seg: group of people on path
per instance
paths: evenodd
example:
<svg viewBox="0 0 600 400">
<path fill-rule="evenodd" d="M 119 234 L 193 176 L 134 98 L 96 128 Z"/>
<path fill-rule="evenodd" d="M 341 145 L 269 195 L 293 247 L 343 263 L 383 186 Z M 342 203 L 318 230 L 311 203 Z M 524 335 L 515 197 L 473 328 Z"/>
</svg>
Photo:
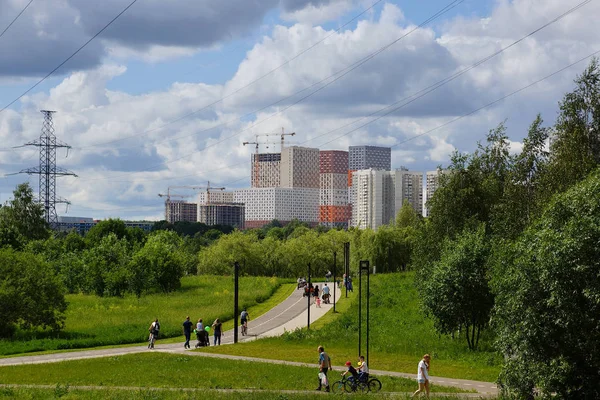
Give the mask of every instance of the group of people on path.
<svg viewBox="0 0 600 400">
<path fill-rule="evenodd" d="M 212 325 L 204 325 L 202 318 L 198 319 L 197 323 L 195 324 L 191 321 L 188 315 L 182 325 L 183 334 L 185 338 L 184 349 L 190 349 L 191 347 L 190 342 L 192 333 L 196 334 L 197 343 L 195 344 L 195 348 L 211 345 L 209 337 L 212 328 L 213 333 L 213 344 L 216 346 L 221 344 L 221 337 L 223 336 L 222 323 L 219 318 L 216 318 Z M 160 330 L 160 324 L 157 317 L 150 325 L 148 329 L 149 333 L 148 348 L 153 349 L 155 343 L 159 336 Z M 247 335 L 247 324 L 250 318 L 248 313 L 245 308 L 240 315 L 242 330 L 242 335 Z"/>
<path fill-rule="evenodd" d="M 328 377 L 328 371 L 332 370 L 332 365 L 330 356 L 326 353 L 323 346 L 318 346 L 319 357 L 318 361 L 319 369 L 318 380 L 319 378 L 319 384 L 316 390 L 320 391 L 324 388 L 326 392 L 330 392 L 330 387 Z M 413 394 L 412 397 L 425 393 L 428 399 L 430 393 L 429 380 L 430 354 L 425 354 L 418 365 L 417 380 L 419 387 Z M 360 354 L 358 362 L 358 368 L 355 368 L 349 359 L 344 365 L 348 368 L 341 376 L 351 375 L 348 380 L 355 382 L 367 382 L 369 377 L 369 369 L 364 356 Z"/>
<path fill-rule="evenodd" d="M 326 392 L 330 392 L 330 386 L 327 374 L 332 368 L 331 359 L 325 351 L 323 346 L 318 346 L 319 358 L 319 385 L 316 390 L 320 391 L 324 388 Z M 364 356 L 360 355 L 358 362 L 358 369 L 355 368 L 350 360 L 345 363 L 347 370 L 342 374 L 342 378 L 350 373 L 349 381 L 364 382 L 368 381 L 369 369 L 365 360 Z"/>
</svg>

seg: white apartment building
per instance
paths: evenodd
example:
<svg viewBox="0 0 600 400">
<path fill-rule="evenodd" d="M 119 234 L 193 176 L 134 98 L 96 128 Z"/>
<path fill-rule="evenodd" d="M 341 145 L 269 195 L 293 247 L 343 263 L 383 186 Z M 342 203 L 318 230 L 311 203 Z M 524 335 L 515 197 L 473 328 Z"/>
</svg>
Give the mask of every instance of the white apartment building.
<svg viewBox="0 0 600 400">
<path fill-rule="evenodd" d="M 427 204 L 439 186 L 439 178 L 442 171 L 437 170 L 433 171 L 428 171 L 426 174 L 425 202 L 424 207 L 424 216 L 428 216 L 429 210 Z"/>
<path fill-rule="evenodd" d="M 418 214 L 422 214 L 423 200 L 423 172 L 408 171 L 403 169 L 392 171 L 385 171 L 370 169 L 357 171 L 352 174 L 353 200 L 351 226 L 362 228 L 376 229 L 380 226 L 391 222 L 396 216 L 404 201 L 408 201 Z"/>
<path fill-rule="evenodd" d="M 395 211 L 394 216 L 398 212 L 404 203 L 407 202 L 411 205 L 417 214 L 423 215 L 423 172 L 408 171 L 407 169 L 402 168 L 391 172 L 394 178 L 395 190 Z"/>
<path fill-rule="evenodd" d="M 295 146 L 283 148 L 281 155 L 281 177 L 280 181 L 281 187 L 290 188 L 319 188 L 320 160 L 319 149 Z"/>
<path fill-rule="evenodd" d="M 274 219 L 276 219 L 283 223 L 287 223 L 294 219 L 316 225 L 319 221 L 319 188 L 251 188 L 249 189 L 242 189 L 234 191 L 234 203 L 245 203 L 245 228 L 260 228 Z"/>
</svg>

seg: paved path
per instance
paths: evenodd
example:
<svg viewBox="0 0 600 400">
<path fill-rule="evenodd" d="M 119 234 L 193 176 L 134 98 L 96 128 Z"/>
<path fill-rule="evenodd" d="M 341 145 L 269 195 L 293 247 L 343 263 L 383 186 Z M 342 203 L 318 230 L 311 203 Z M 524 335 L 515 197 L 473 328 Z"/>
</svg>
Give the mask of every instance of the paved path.
<svg viewBox="0 0 600 400">
<path fill-rule="evenodd" d="M 238 335 L 239 341 L 255 340 L 262 337 L 281 335 L 286 329 L 291 331 L 297 328 L 306 326 L 308 317 L 307 313 L 308 299 L 302 296 L 303 290 L 296 290 L 282 302 L 264 314 L 249 321 L 248 336 Z M 23 356 L 7 358 L 0 358 L 0 367 L 4 366 L 47 363 L 92 358 L 140 353 L 149 351 L 146 344 L 127 347 L 87 350 L 31 356 Z M 160 339 L 155 346 L 155 351 L 174 352 L 184 352 L 183 337 L 181 343 L 160 344 Z M 315 321 L 327 313 L 333 305 L 321 304 L 321 308 L 317 308 L 313 302 L 310 308 L 311 323 Z M 221 342 L 223 344 L 233 344 L 233 329 L 224 332 Z M 211 346 L 214 341 L 211 334 Z M 321 289 L 322 284 L 318 283 Z"/>
<path fill-rule="evenodd" d="M 302 297 L 302 290 L 295 290 L 286 300 L 264 314 L 249 322 L 249 336 L 238 335 L 239 341 L 255 340 L 259 338 L 280 335 L 285 331 L 292 331 L 297 328 L 306 326 L 308 317 L 307 308 L 307 298 Z M 87 350 L 32 356 L 24 356 L 8 358 L 0 358 L 0 367 L 4 366 L 48 363 L 131 354 L 148 352 L 147 344 L 116 348 Z M 308 367 L 314 367 L 314 364 L 219 354 L 190 351 L 183 349 L 183 339 L 181 343 L 169 344 L 161 344 L 157 342 L 154 351 L 169 353 L 184 353 L 188 355 L 258 362 L 263 362 Z M 435 377 L 431 377 L 431 383 L 440 385 L 458 387 L 464 389 L 476 389 L 480 394 L 489 395 L 497 395 L 498 391 L 494 383 Z M 321 304 L 321 308 L 317 308 L 313 303 L 310 308 L 311 323 L 315 322 L 329 311 L 333 305 Z M 376 375 L 403 377 L 414 379 L 414 374 L 375 370 L 371 369 L 372 373 Z M 233 330 L 225 331 L 222 340 L 222 345 L 233 344 Z M 334 367 L 334 370 L 344 370 L 344 368 Z M 341 294 L 338 289 L 337 293 L 338 299 Z M 323 284 L 319 283 L 320 289 Z"/>
</svg>

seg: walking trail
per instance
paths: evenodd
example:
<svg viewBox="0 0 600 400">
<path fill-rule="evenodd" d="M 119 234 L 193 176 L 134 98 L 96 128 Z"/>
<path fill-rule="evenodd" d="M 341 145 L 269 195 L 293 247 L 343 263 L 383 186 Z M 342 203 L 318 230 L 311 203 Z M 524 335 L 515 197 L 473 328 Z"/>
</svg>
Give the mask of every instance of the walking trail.
<svg viewBox="0 0 600 400">
<path fill-rule="evenodd" d="M 308 299 L 302 296 L 302 290 L 295 290 L 288 298 L 264 314 L 249 321 L 248 336 L 238 335 L 238 341 L 242 342 L 261 338 L 281 335 L 286 331 L 292 331 L 306 326 L 308 322 Z M 127 347 L 87 350 L 41 355 L 0 358 L 0 367 L 30 364 L 39 364 L 86 359 L 148 352 L 147 344 Z M 314 367 L 314 364 L 229 355 L 198 352 L 183 349 L 183 343 L 169 344 L 161 344 L 160 340 L 156 343 L 154 351 L 169 353 L 183 353 L 187 355 L 259 362 L 309 367 Z M 488 395 L 497 395 L 498 391 L 495 384 L 491 383 L 457 379 L 436 377 L 431 377 L 432 384 L 436 384 L 476 390 L 481 394 Z M 318 309 L 313 302 L 310 306 L 310 320 L 311 324 L 323 316 L 332 308 L 334 304 L 322 304 Z M 371 368 L 371 374 L 415 379 L 415 374 L 375 370 Z M 225 331 L 221 341 L 222 345 L 233 344 L 234 338 L 233 329 Z M 345 370 L 340 367 L 334 367 L 334 370 Z M 337 290 L 337 299 L 342 294 Z M 322 288 L 323 284 L 319 282 L 318 287 Z M 211 346 L 214 340 L 211 336 Z"/>
</svg>

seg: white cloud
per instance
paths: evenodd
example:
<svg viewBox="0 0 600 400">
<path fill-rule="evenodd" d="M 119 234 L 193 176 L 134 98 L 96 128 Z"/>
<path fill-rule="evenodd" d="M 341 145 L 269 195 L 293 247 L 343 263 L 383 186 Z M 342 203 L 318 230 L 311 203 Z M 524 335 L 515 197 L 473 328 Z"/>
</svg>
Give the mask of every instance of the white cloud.
<svg viewBox="0 0 600 400">
<path fill-rule="evenodd" d="M 595 2 L 429 95 L 366 126 L 360 127 L 375 117 L 374 111 L 400 100 L 492 53 L 560 14 L 569 7 L 559 0 L 500 1 L 488 18 L 455 18 L 436 30 L 418 30 L 334 84 L 280 114 L 272 115 L 289 106 L 308 91 L 239 121 L 238 117 L 303 89 L 344 68 L 413 29 L 398 7 L 387 4 L 377 20 L 364 19 L 353 28 L 338 33 L 305 23 L 276 27 L 249 51 L 232 78 L 222 85 L 178 82 L 161 91 L 134 95 L 106 87 L 113 78 L 124 73 L 130 53 L 123 53 L 119 65 L 106 62 L 85 72 L 73 72 L 50 90 L 23 98 L 21 114 L 10 110 L 0 113 L 0 137 L 7 148 L 38 138 L 42 120 L 39 108 L 57 109 L 55 120 L 59 139 L 75 147 L 67 160 L 59 156 L 58 164 L 75 171 L 81 178 L 59 179 L 59 194 L 73 202 L 73 210 L 80 214 L 101 217 L 108 215 L 160 217 L 162 200 L 156 195 L 172 184 L 204 184 L 206 180 L 231 187 L 248 185 L 250 155 L 255 149 L 241 144 L 258 133 L 275 132 L 282 128 L 297 133 L 290 143 L 341 150 L 352 144 L 395 145 L 393 166 L 403 165 L 416 170 L 430 170 L 447 162 L 452 150 L 472 151 L 485 134 L 506 118 L 512 153 L 519 150 L 528 125 L 540 111 L 551 125 L 560 99 L 584 64 L 485 110 L 446 126 L 452 120 L 556 70 L 593 50 L 600 37 L 592 20 L 600 11 Z M 33 150 L 0 151 L 0 172 L 14 172 L 37 163 L 37 155 Z M 203 107 L 248 84 L 327 35 L 332 35 L 325 42 L 240 93 L 202 111 Z M 166 47 L 154 52 L 133 54 L 149 61 L 186 54 L 180 47 Z M 0 185 L 3 193 L 10 192 L 23 177 L 4 179 Z M 304 0 L 296 10 L 290 2 L 289 13 L 305 11 L 309 2 Z M 189 114 L 186 118 L 162 128 L 163 125 Z M 311 6 L 330 7 L 336 1 Z M 105 210 L 97 213 L 83 207 Z"/>
</svg>

